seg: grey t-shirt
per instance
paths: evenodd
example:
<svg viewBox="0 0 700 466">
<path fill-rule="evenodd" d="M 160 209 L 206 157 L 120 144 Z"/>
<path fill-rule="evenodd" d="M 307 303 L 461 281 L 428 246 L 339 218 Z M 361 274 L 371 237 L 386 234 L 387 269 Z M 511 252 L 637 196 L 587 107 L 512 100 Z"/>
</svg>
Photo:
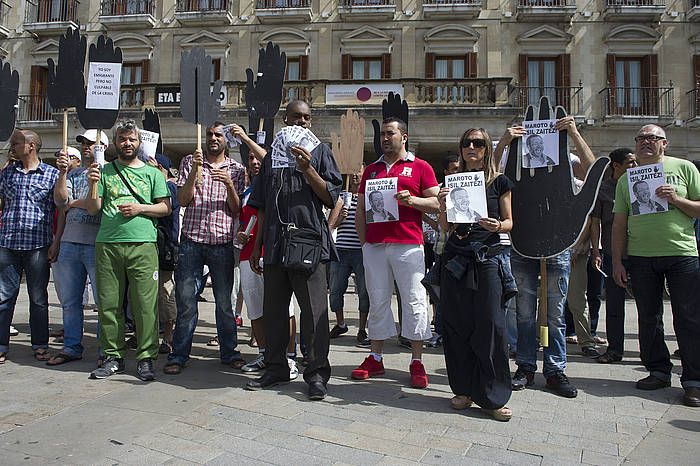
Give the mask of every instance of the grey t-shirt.
<svg viewBox="0 0 700 466">
<path fill-rule="evenodd" d="M 77 208 L 72 208 L 67 211 L 66 218 L 66 226 L 61 241 L 90 245 L 95 243 L 95 239 L 99 230 L 101 215 L 92 216 L 85 209 Z M 69 173 L 67 177 L 67 186 L 69 201 L 86 198 L 89 194 L 89 185 L 87 179 L 87 170 L 84 168 L 77 168 Z"/>
</svg>

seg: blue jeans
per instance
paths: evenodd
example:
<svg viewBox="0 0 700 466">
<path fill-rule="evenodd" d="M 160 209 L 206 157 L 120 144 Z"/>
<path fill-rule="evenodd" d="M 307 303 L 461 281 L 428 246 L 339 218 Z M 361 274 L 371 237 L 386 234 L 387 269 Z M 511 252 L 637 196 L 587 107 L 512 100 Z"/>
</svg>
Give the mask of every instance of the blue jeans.
<svg viewBox="0 0 700 466">
<path fill-rule="evenodd" d="M 179 250 L 178 266 L 175 272 L 175 284 L 177 311 L 176 325 L 173 337 L 173 350 L 167 360 L 182 365 L 188 361 L 191 350 L 193 337 L 198 320 L 198 311 L 197 292 L 201 284 L 204 264 L 208 265 L 215 301 L 215 314 L 221 361 L 226 364 L 242 358 L 237 348 L 237 329 L 231 299 L 236 261 L 233 243 L 214 245 L 197 243 L 183 237 Z"/>
<path fill-rule="evenodd" d="M 79 357 L 83 354 L 82 338 L 84 317 L 82 300 L 87 276 L 89 276 L 93 287 L 96 282 L 95 255 L 95 245 L 66 242 L 62 241 L 58 260 L 54 267 L 54 271 L 60 278 L 58 289 L 63 310 L 64 340 L 63 352 L 72 356 Z"/>
<path fill-rule="evenodd" d="M 517 347 L 516 364 L 522 369 L 529 372 L 535 372 L 537 368 L 538 332 L 536 315 L 538 299 L 537 292 L 540 267 L 540 260 L 526 258 L 514 253 L 511 258 L 511 264 L 519 292 L 516 299 L 517 312 L 518 343 Z M 566 368 L 566 348 L 565 335 L 564 304 L 568 290 L 568 282 L 570 270 L 570 254 L 568 250 L 556 256 L 547 260 L 548 332 L 549 345 L 543 349 L 543 375 L 548 377 L 558 372 L 564 372 Z"/>
<path fill-rule="evenodd" d="M 339 261 L 330 262 L 330 308 L 333 313 L 344 310 L 344 294 L 347 290 L 349 277 L 351 273 L 355 273 L 355 282 L 359 300 L 359 312 L 364 313 L 369 313 L 369 299 L 366 287 L 362 251 L 361 249 L 338 249 Z"/>
<path fill-rule="evenodd" d="M 16 250 L 0 247 L 0 352 L 7 353 L 9 348 L 9 327 L 12 322 L 16 301 L 19 293 L 22 274 L 26 272 L 26 282 L 30 303 L 29 316 L 32 349 L 48 348 L 48 285 L 50 273 L 50 267 L 48 259 L 48 247 L 31 250 Z"/>
<path fill-rule="evenodd" d="M 684 388 L 700 387 L 700 352 L 697 345 L 700 340 L 700 314 L 697 309 L 700 302 L 700 292 L 698 288 L 700 273 L 698 257 L 673 256 L 659 257 L 649 257 L 629 256 L 629 266 L 632 286 L 637 307 L 640 351 L 640 358 L 646 369 L 653 375 L 663 380 L 670 381 L 672 365 L 668 349 L 664 339 L 663 310 L 663 289 L 664 277 L 668 284 L 674 328 L 680 352 L 682 367 L 681 383 Z"/>
</svg>

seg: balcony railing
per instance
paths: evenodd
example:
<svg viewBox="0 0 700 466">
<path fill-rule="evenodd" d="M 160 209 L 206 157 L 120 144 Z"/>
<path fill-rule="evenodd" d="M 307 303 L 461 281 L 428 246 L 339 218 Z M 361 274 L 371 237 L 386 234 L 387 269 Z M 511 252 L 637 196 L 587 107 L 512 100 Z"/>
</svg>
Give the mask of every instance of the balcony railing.
<svg viewBox="0 0 700 466">
<path fill-rule="evenodd" d="M 483 2 L 480 0 L 424 0 L 422 5 L 448 5 L 446 6 L 453 5 L 476 5 L 481 6 Z"/>
<path fill-rule="evenodd" d="M 607 7 L 633 7 L 631 8 L 640 7 L 665 7 L 666 0 L 606 0 Z"/>
<path fill-rule="evenodd" d="M 673 118 L 674 112 L 673 86 L 670 87 L 612 87 L 603 89 L 599 93 L 602 98 L 603 107 L 606 117 L 652 117 L 666 119 Z"/>
<path fill-rule="evenodd" d="M 176 6 L 176 12 L 205 12 L 228 11 L 230 7 L 230 0 L 178 0 Z"/>
<path fill-rule="evenodd" d="M 144 100 L 146 91 L 142 84 L 126 84 L 120 86 L 120 109 L 136 109 L 140 110 L 144 105 L 145 100 Z"/>
<path fill-rule="evenodd" d="M 689 119 L 691 120 L 696 119 L 700 117 L 700 89 L 697 87 L 685 94 L 688 96 L 689 102 Z"/>
<path fill-rule="evenodd" d="M 44 23 L 67 22 L 73 22 L 77 21 L 77 13 L 79 4 L 79 0 L 27 0 L 25 12 L 25 23 Z"/>
<path fill-rule="evenodd" d="M 524 115 L 529 105 L 538 105 L 540 97 L 547 96 L 551 104 L 555 106 L 561 106 L 566 110 L 569 115 L 583 115 L 583 88 L 580 82 L 578 86 L 542 87 L 515 87 L 513 94 L 513 106 L 520 108 L 521 115 Z"/>
<path fill-rule="evenodd" d="M 6 26 L 7 24 L 6 22 L 11 8 L 6 2 L 2 1 L 0 1 L 0 26 Z"/>
<path fill-rule="evenodd" d="M 310 8 L 310 0 L 258 0 L 256 4 L 256 8 L 260 9 L 297 8 Z"/>
<path fill-rule="evenodd" d="M 19 107 L 17 117 L 18 121 L 52 121 L 53 119 L 52 115 L 53 111 L 49 103 L 48 97 L 45 95 L 19 95 Z"/>
<path fill-rule="evenodd" d="M 395 0 L 341 0 L 340 5 L 346 7 L 381 6 L 395 6 Z"/>
<path fill-rule="evenodd" d="M 689 21 L 696 21 L 700 19 L 700 0 L 689 0 L 689 4 L 688 9 L 686 16 Z"/>
<path fill-rule="evenodd" d="M 155 10 L 155 0 L 102 0 L 101 16 L 112 16 L 135 15 L 153 15 Z"/>
<path fill-rule="evenodd" d="M 427 18 L 465 18 L 469 19 L 478 17 L 482 8 L 483 0 L 423 0 L 423 15 Z"/>
</svg>

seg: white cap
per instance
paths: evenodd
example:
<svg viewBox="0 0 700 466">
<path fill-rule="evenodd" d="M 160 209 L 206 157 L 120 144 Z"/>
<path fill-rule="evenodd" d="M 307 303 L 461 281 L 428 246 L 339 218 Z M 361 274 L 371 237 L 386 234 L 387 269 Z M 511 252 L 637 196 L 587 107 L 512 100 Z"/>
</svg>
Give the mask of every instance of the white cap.
<svg viewBox="0 0 700 466">
<path fill-rule="evenodd" d="M 73 147 L 67 147 L 67 155 L 70 157 L 76 157 L 80 160 L 82 160 L 81 153 L 79 150 Z"/>
<path fill-rule="evenodd" d="M 97 130 L 93 129 L 90 129 L 85 131 L 82 135 L 78 135 L 76 138 L 76 142 L 82 143 L 84 139 L 90 142 L 93 143 L 97 142 Z M 108 136 L 102 131 L 100 131 L 100 142 L 102 145 L 109 146 L 109 141 Z"/>
</svg>

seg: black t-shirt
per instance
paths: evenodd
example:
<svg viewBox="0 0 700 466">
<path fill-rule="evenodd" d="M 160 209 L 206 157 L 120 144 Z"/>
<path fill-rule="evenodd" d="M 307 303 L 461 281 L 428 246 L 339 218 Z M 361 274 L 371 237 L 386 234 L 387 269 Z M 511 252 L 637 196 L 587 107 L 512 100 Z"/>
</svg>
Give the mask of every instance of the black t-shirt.
<svg viewBox="0 0 700 466">
<path fill-rule="evenodd" d="M 502 220 L 500 209 L 500 196 L 512 190 L 513 184 L 507 176 L 500 174 L 492 183 L 486 187 L 486 193 L 488 217 Z M 499 232 L 491 232 L 474 223 L 475 224 L 461 224 L 457 226 L 456 233 L 461 236 L 470 233 L 465 240 L 472 242 L 480 242 L 489 246 L 499 244 L 500 240 Z"/>
<path fill-rule="evenodd" d="M 313 191 L 303 174 L 293 166 L 285 168 L 272 168 L 272 157 L 269 153 L 263 161 L 260 173 L 254 180 L 248 205 L 264 210 L 264 223 L 263 244 L 265 264 L 279 264 L 281 256 L 282 223 L 293 223 L 299 228 L 310 228 L 320 233 L 322 240 L 321 261 L 337 260 L 337 254 L 333 245 L 326 218 L 323 213 L 323 204 Z M 311 164 L 326 184 L 332 203 L 328 208 L 334 207 L 342 186 L 342 179 L 330 148 L 324 144 L 320 144 L 312 153 Z"/>
</svg>

